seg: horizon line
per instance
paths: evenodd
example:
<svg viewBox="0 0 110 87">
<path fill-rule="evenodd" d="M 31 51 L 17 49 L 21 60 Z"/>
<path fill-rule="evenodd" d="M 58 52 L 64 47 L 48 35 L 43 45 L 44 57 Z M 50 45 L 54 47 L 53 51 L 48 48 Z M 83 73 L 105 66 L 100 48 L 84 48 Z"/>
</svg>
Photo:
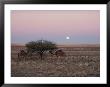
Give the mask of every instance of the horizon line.
<svg viewBox="0 0 110 87">
<path fill-rule="evenodd" d="M 75 44 L 69 43 L 71 44 L 55 44 L 58 46 L 92 46 L 90 45 L 100 46 L 100 43 L 73 43 Z M 11 43 L 11 47 L 12 45 L 25 46 L 25 44 L 23 43 Z"/>
</svg>

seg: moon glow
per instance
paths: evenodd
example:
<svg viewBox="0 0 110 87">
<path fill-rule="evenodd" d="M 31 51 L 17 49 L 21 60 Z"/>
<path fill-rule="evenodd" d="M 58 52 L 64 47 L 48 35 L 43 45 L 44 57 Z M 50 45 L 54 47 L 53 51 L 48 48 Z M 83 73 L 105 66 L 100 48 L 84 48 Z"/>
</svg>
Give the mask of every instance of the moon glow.
<svg viewBox="0 0 110 87">
<path fill-rule="evenodd" d="M 65 38 L 68 40 L 71 38 L 68 36 Z"/>
</svg>

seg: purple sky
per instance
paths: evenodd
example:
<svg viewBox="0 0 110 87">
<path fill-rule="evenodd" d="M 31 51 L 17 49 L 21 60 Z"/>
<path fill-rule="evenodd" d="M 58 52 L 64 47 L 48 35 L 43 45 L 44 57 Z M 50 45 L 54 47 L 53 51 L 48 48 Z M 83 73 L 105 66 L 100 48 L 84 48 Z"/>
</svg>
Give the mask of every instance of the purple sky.
<svg viewBox="0 0 110 87">
<path fill-rule="evenodd" d="M 69 43 L 74 44 L 99 44 L 100 42 L 100 11 L 96 10 L 88 11 L 81 10 L 83 11 L 78 10 L 58 11 L 46 11 L 28 10 L 14 10 L 12 11 L 11 12 L 11 39 L 12 43 L 26 43 L 30 41 L 35 41 L 41 39 L 43 39 L 53 41 L 60 44 L 65 44 Z M 66 39 L 67 36 L 71 38 L 70 39 Z"/>
</svg>

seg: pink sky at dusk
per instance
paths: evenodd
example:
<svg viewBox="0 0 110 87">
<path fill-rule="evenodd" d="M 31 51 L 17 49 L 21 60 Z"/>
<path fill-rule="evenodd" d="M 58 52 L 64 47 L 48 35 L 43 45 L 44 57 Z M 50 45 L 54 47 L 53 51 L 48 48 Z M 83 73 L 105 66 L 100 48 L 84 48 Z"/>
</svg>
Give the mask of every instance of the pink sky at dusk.
<svg viewBox="0 0 110 87">
<path fill-rule="evenodd" d="M 64 10 L 66 11 L 59 10 L 53 11 L 44 10 L 46 11 L 30 10 L 14 10 L 12 11 L 11 12 L 11 39 L 12 43 L 26 43 L 30 41 L 35 41 L 41 39 L 43 39 L 53 41 L 57 43 L 77 43 L 81 43 L 89 44 L 87 43 L 94 44 L 100 43 L 100 11 L 96 10 L 88 11 L 90 10 L 84 11 L 86 10 L 77 11 L 79 10 Z M 66 38 L 68 35 L 70 38 L 68 41 Z"/>
</svg>

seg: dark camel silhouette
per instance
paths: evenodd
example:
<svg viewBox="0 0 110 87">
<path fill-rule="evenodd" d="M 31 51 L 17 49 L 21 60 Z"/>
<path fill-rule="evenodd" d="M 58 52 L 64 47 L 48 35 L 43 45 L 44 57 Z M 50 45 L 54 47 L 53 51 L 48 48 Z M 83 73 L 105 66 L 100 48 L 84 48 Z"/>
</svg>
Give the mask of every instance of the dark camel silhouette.
<svg viewBox="0 0 110 87">
<path fill-rule="evenodd" d="M 23 50 L 19 50 L 21 51 L 18 53 L 18 58 L 23 57 L 24 58 L 30 56 L 32 56 L 32 53 L 28 51 L 27 52 Z"/>
<path fill-rule="evenodd" d="M 65 57 L 66 56 L 65 52 L 60 49 L 59 50 L 53 51 L 49 51 L 50 54 L 55 55 L 58 57 Z"/>
</svg>

